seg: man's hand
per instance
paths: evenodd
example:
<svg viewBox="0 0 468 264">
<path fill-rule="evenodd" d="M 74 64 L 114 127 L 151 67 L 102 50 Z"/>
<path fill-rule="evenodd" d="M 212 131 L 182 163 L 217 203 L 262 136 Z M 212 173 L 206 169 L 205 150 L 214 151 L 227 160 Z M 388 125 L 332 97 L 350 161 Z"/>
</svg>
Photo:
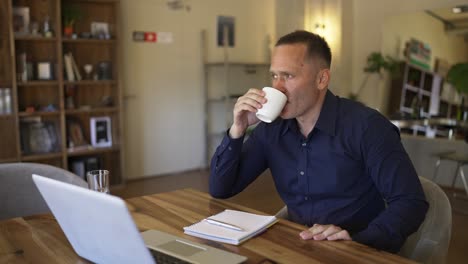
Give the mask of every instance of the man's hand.
<svg viewBox="0 0 468 264">
<path fill-rule="evenodd" d="M 314 224 L 313 226 L 306 230 L 300 233 L 300 237 L 305 240 L 313 239 L 314 240 L 352 240 L 351 236 L 349 235 L 348 231 L 344 230 L 337 226 L 333 225 L 324 225 Z"/>
<path fill-rule="evenodd" d="M 249 126 L 259 122 L 255 115 L 257 109 L 261 108 L 266 101 L 265 94 L 262 90 L 251 88 L 247 93 L 242 96 L 238 98 L 233 110 L 233 123 L 229 131 L 230 137 L 233 138 L 237 138 L 241 137 Z"/>
</svg>

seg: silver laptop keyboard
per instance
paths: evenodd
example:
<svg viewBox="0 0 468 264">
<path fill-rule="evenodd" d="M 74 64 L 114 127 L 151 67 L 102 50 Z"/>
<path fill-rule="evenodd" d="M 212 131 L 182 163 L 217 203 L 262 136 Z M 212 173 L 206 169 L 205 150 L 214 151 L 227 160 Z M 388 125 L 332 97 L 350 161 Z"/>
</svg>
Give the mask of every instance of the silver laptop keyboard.
<svg viewBox="0 0 468 264">
<path fill-rule="evenodd" d="M 187 262 L 183 260 L 181 260 L 177 258 L 155 250 L 149 249 L 151 253 L 157 264 L 190 264 L 190 262 Z"/>
</svg>

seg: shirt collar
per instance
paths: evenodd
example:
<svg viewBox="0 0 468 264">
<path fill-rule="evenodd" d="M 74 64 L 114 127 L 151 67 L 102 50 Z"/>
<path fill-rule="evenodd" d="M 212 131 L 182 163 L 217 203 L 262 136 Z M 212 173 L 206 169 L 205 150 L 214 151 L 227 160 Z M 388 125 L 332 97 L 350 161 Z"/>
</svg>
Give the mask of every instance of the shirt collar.
<svg viewBox="0 0 468 264">
<path fill-rule="evenodd" d="M 337 115 L 338 103 L 338 99 L 331 91 L 327 90 L 327 91 L 321 111 L 315 127 L 316 128 L 332 136 L 336 135 L 335 134 L 335 130 Z M 285 120 L 285 125 L 281 131 L 281 135 L 283 135 L 290 129 L 294 131 L 298 131 L 297 124 L 295 119 Z"/>
<path fill-rule="evenodd" d="M 336 123 L 338 116 L 338 105 L 339 101 L 338 97 L 334 95 L 331 91 L 327 90 L 325 98 L 319 117 L 315 126 L 318 129 L 330 135 L 331 136 L 335 136 L 335 129 Z"/>
</svg>

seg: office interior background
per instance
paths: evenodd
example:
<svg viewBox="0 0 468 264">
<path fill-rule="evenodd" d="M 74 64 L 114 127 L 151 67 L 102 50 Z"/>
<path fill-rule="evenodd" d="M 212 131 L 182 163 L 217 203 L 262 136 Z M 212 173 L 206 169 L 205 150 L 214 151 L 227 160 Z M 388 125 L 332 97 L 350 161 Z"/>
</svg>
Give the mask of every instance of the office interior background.
<svg viewBox="0 0 468 264">
<path fill-rule="evenodd" d="M 111 191 L 115 194 L 128 197 L 181 188 L 187 186 L 207 190 L 208 159 L 215 146 L 208 144 L 211 138 L 207 119 L 221 119 L 218 132 L 228 127 L 230 111 L 219 112 L 215 117 L 207 110 L 210 98 L 206 91 L 215 93 L 214 97 L 223 98 L 226 86 L 234 87 L 234 93 L 238 95 L 250 88 L 240 78 L 225 75 L 224 68 L 240 64 L 240 75 L 247 73 L 258 73 L 260 68 L 267 71 L 272 48 L 279 37 L 297 29 L 304 29 L 322 35 L 330 45 L 333 54 L 330 90 L 343 98 L 357 93 L 358 100 L 388 116 L 392 86 L 392 78 L 388 72 L 369 75 L 364 72 L 367 57 L 374 51 L 403 61 L 406 42 L 416 39 L 430 46 L 429 72 L 435 71 L 436 59 L 442 59 L 448 66 L 468 61 L 468 21 L 461 21 L 465 28 L 455 29 L 449 27 L 440 20 L 450 17 L 451 7 L 467 4 L 466 0 L 162 0 L 121 0 L 117 11 L 118 23 L 111 31 L 118 30 L 118 43 L 109 41 L 111 49 L 118 47 L 118 75 L 109 86 L 118 87 L 123 98 L 123 105 L 118 105 L 115 116 L 119 116 L 118 146 L 103 154 L 107 163 L 112 165 L 124 179 Z M 436 158 L 429 155 L 433 152 L 454 149 L 468 155 L 467 144 L 462 140 L 415 138 L 403 137 L 403 142 L 420 176 L 432 178 Z M 262 175 L 250 190 L 236 201 L 273 215 L 282 205 L 268 176 Z M 80 154 L 73 153 L 73 148 L 64 143 L 60 154 L 29 156 L 21 152 L 19 132 L 7 133 L 0 145 L 13 138 L 17 141 L 16 151 L 0 151 L 5 156 L 0 161 L 38 161 L 51 160 L 64 165 Z M 466 240 L 466 214 L 454 215 L 451 250 L 449 263 L 463 263 L 466 255 L 463 245 Z M 234 42 L 232 47 L 219 45 L 218 24 L 219 16 L 234 20 Z M 443 164 L 437 183 L 443 186 L 450 186 L 456 166 Z M 20 49 L 24 43 L 31 42 L 33 53 L 42 42 L 26 38 L 16 38 L 0 38 L 0 43 L 13 43 Z M 2 129 L 16 120 L 29 118 L 29 114 L 17 106 L 16 113 L 2 119 Z M 8 81 L 3 86 L 17 88 L 11 91 L 31 91 L 42 86 Z M 79 41 L 56 38 L 45 45 L 57 47 L 81 46 Z M 89 115 L 85 112 L 68 108 L 51 116 L 59 120 L 74 115 Z M 49 85 L 55 91 L 74 83 L 63 78 Z M 135 36 L 135 32 L 154 33 L 157 38 L 144 41 Z M 13 0 L 13 4 L 42 4 L 31 0 Z M 255 88 L 271 85 L 266 75 Z M 462 182 L 458 178 L 455 186 L 463 191 Z M 5 7 L 11 1 L 3 0 L 1 8 Z M 91 45 L 100 46 L 99 41 L 90 41 Z M 92 81 L 82 84 L 94 88 Z M 91 154 L 100 154 L 99 149 L 93 149 Z M 219 132 L 212 141 L 220 140 Z M 227 99 L 217 101 L 223 106 Z M 38 113 L 47 119 L 48 113 Z M 94 5 L 93 1 L 83 1 L 87 4 Z M 11 12 L 0 9 L 0 14 Z M 63 124 L 62 135 L 67 133 Z M 10 71 L 0 71 L 2 78 L 5 73 Z M 0 61 L 9 61 L 1 56 Z M 120 111 L 124 112 L 120 122 Z M 468 208 L 466 200 L 463 207 Z M 261 185 L 262 189 L 254 189 Z"/>
<path fill-rule="evenodd" d="M 229 61 L 268 62 L 270 52 L 277 38 L 295 29 L 305 29 L 322 34 L 330 44 L 333 53 L 331 91 L 340 96 L 345 97 L 358 90 L 365 75 L 363 71 L 367 56 L 374 51 L 403 60 L 404 43 L 413 37 L 431 45 L 431 66 L 436 58 L 443 58 L 451 64 L 468 61 L 468 43 L 463 35 L 450 35 L 446 33 L 442 22 L 427 14 L 426 10 L 448 9 L 466 1 L 422 0 L 375 1 L 371 0 L 252 0 L 209 0 L 197 1 L 136 0 L 121 2 L 123 73 L 125 151 L 124 156 L 124 177 L 129 180 L 201 168 L 206 166 L 204 114 L 204 74 L 201 31 L 206 31 L 205 61 L 224 61 L 225 49 L 216 45 L 217 16 L 231 16 L 235 18 L 235 46 L 227 49 Z M 373 108 L 385 110 L 389 91 L 389 77 L 383 79 L 373 75 L 359 94 L 359 100 Z M 132 38 L 133 31 L 172 32 L 173 41 L 169 43 L 134 42 Z M 171 9 L 170 2 L 179 2 L 180 6 Z M 321 23 L 325 28 L 316 28 Z"/>
</svg>

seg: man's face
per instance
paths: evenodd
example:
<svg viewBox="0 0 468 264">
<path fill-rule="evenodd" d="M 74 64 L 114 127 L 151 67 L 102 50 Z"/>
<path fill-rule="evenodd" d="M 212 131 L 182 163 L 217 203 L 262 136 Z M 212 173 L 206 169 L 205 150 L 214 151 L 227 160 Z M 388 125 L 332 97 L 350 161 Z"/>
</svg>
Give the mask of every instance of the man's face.
<svg viewBox="0 0 468 264">
<path fill-rule="evenodd" d="M 319 98 L 319 92 L 317 78 L 319 70 L 314 62 L 307 57 L 307 49 L 305 44 L 286 44 L 275 47 L 272 57 L 270 70 L 272 78 L 272 86 L 286 94 L 288 99 L 286 104 L 280 115 L 283 119 L 288 119 L 297 118 L 305 115 L 312 111 Z"/>
</svg>

